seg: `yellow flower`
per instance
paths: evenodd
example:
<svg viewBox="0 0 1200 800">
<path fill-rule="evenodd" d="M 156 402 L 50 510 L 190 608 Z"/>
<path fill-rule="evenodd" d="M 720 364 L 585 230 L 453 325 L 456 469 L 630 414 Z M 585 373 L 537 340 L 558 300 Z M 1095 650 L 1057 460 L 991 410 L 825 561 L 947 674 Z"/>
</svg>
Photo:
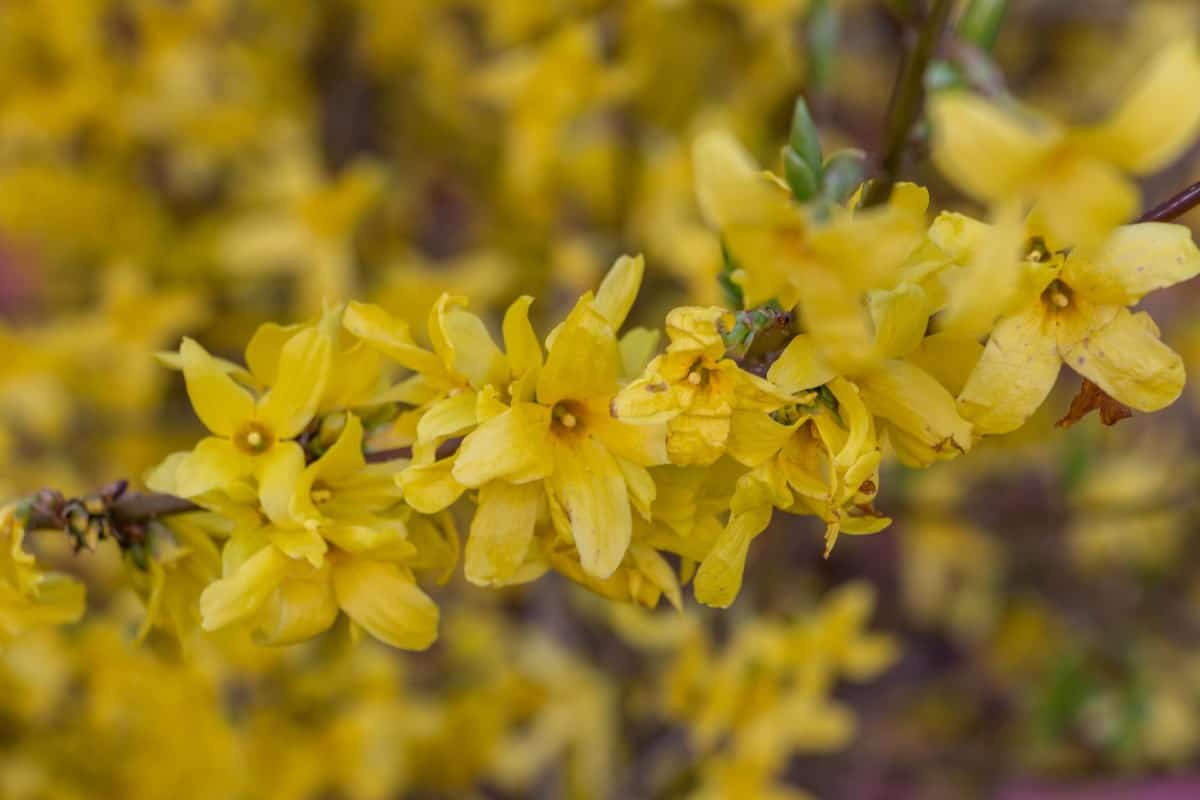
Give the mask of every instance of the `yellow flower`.
<svg viewBox="0 0 1200 800">
<path fill-rule="evenodd" d="M 747 308 L 776 299 L 785 310 L 798 306 L 807 332 L 823 360 L 842 373 L 864 370 L 917 345 L 936 300 L 925 288 L 926 281 L 948 262 L 941 253 L 927 245 L 925 219 L 929 193 L 913 184 L 898 184 L 887 205 L 862 211 L 837 206 L 824 210 L 794 204 L 788 189 L 777 177 L 759 170 L 735 139 L 719 131 L 698 138 L 695 148 L 698 199 L 706 217 L 719 231 L 736 268 L 732 277 L 743 287 Z"/>
<path fill-rule="evenodd" d="M 666 324 L 670 343 L 665 354 L 650 361 L 643 376 L 621 390 L 612 403 L 613 414 L 620 419 L 636 423 L 668 423 L 667 450 L 671 463 L 679 465 L 706 465 L 714 463 L 724 452 L 731 433 L 734 411 L 773 411 L 794 401 L 791 397 L 775 388 L 770 382 L 741 369 L 735 361 L 726 357 L 722 331 L 732 328 L 734 315 L 720 308 L 683 307 L 674 309 L 667 315 Z"/>
<path fill-rule="evenodd" d="M 309 425 L 318 409 L 330 370 L 332 345 L 329 335 L 320 327 L 307 327 L 288 338 L 274 364 L 269 390 L 257 397 L 234 381 L 224 366 L 190 338 L 184 339 L 179 352 L 187 388 L 195 413 L 213 435 L 201 440 L 175 470 L 173 485 L 161 488 L 184 497 L 193 497 L 215 490 L 223 490 L 252 475 L 266 486 L 265 475 L 271 471 L 289 471 L 304 463 L 304 451 L 294 439 Z M 287 502 L 281 497 L 263 502 Z M 247 353 L 252 369 L 257 365 Z"/>
<path fill-rule="evenodd" d="M 564 322 L 549 335 L 544 364 L 539 349 L 529 348 L 526 355 L 537 358 L 536 383 L 514 396 L 511 405 L 486 421 L 464 439 L 452 467 L 453 478 L 466 487 L 480 488 L 479 505 L 467 545 L 468 578 L 483 581 L 486 574 L 502 577 L 522 562 L 532 540 L 537 508 L 544 494 L 557 531 L 576 547 L 583 571 L 594 578 L 607 578 L 620 566 L 632 539 L 631 503 L 647 516 L 655 487 L 645 467 L 666 462 L 663 426 L 636 426 L 613 419 L 609 406 L 618 389 L 622 366 L 616 331 L 626 317 L 636 295 L 644 267 L 641 258 L 619 258 L 594 298 L 590 292 L 582 297 Z"/>
<path fill-rule="evenodd" d="M 786 411 L 793 419 L 785 422 L 764 414 L 743 414 L 735 420 L 743 446 L 731 450 L 731 455 L 753 469 L 739 479 L 731 501 L 729 521 L 702 562 L 696 576 L 695 592 L 698 602 L 719 607 L 730 606 L 740 590 L 749 544 L 769 524 L 774 507 L 791 513 L 816 515 L 826 523 L 826 555 L 833 549 L 839 533 L 866 534 L 882 531 L 891 522 L 870 507 L 879 485 L 878 471 L 881 455 L 872 418 L 854 383 L 835 377 L 820 396 Z"/>
<path fill-rule="evenodd" d="M 24 549 L 25 524 L 24 513 L 17 503 L 0 507 L 0 631 L 11 638 L 34 628 L 66 624 L 77 621 L 84 613 L 84 585 L 64 574 L 43 571 L 36 565 L 33 555 Z"/>
<path fill-rule="evenodd" d="M 411 569 L 403 563 L 415 550 L 402 540 L 381 553 L 350 554 L 339 550 L 329 552 L 319 565 L 289 557 L 272 542 L 274 532 L 270 525 L 235 532 L 223 550 L 224 577 L 210 584 L 199 597 L 204 630 L 215 631 L 237 623 L 247 624 L 265 643 L 286 644 L 310 638 L 331 627 L 340 610 L 375 638 L 400 649 L 419 650 L 427 648 L 436 638 L 439 613 L 433 601 L 418 587 Z"/>
<path fill-rule="evenodd" d="M 1200 128 L 1200 97 L 1192 89 L 1200 80 L 1200 57 L 1194 37 L 1185 36 L 1165 47 L 1110 117 L 1098 125 L 1068 129 L 1046 117 L 1000 106 L 979 97 L 960 92 L 942 93 L 931 99 L 930 111 L 934 129 L 933 157 L 940 170 L 969 195 L 982 202 L 999 203 L 1010 200 L 1034 203 L 1034 227 L 1041 233 L 1072 246 L 1092 242 L 1112 227 L 1131 220 L 1139 206 L 1139 191 L 1126 174 L 1145 175 L 1163 168 L 1184 150 Z"/>
<path fill-rule="evenodd" d="M 1182 391 L 1184 376 L 1183 360 L 1160 340 L 1156 325 L 1146 312 L 1133 313 L 1127 308 L 1151 291 L 1200 275 L 1200 253 L 1186 227 L 1159 223 L 1145 223 L 1118 228 L 1099 246 L 1075 248 L 1065 255 L 1047 253 L 1042 276 L 1024 305 L 995 325 L 982 356 L 959 395 L 959 409 L 983 433 L 1005 433 L 1017 429 L 1038 408 L 1052 388 L 1063 362 L 1121 403 L 1141 411 L 1156 411 L 1172 403 Z"/>
</svg>

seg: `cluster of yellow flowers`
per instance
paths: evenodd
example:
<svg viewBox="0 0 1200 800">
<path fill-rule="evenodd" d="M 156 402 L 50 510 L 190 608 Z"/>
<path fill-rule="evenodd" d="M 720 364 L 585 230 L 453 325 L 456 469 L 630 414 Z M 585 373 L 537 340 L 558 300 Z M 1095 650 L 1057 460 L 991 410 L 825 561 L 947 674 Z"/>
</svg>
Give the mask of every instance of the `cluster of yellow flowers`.
<svg viewBox="0 0 1200 800">
<path fill-rule="evenodd" d="M 1107 123 L 1071 133 L 956 90 L 933 97 L 934 157 L 948 177 L 992 205 L 993 223 L 946 211 L 929 221 L 927 190 L 901 182 L 876 206 L 848 174 L 844 153 L 825 159 L 803 102 L 798 104 L 781 177 L 760 170 L 730 134 L 715 130 L 698 138 L 694 150 L 698 203 L 726 247 L 727 284 L 744 309 L 685 305 L 666 314 L 666 350 L 657 355 L 659 333 L 639 327 L 621 332 L 643 281 L 644 260 L 624 256 L 543 340 L 529 323 L 532 296 L 519 297 L 503 314 L 501 348 L 465 297 L 443 294 L 428 313 L 428 347 L 418 344 L 409 321 L 361 301 L 332 305 L 312 324 L 262 324 L 245 349 L 245 366 L 214 357 L 191 338 L 162 360 L 182 371 L 194 410 L 211 434 L 189 451 L 172 454 L 147 477 L 149 489 L 193 502 L 204 515 L 152 521 L 142 546 L 156 563 L 149 604 L 153 623 L 186 630 L 188 594 L 199 591 L 199 619 L 207 631 L 242 625 L 270 644 L 297 642 L 327 630 L 342 612 L 373 637 L 400 648 L 424 649 L 437 637 L 438 606 L 418 585 L 417 574 L 444 581 L 459 561 L 459 498 L 474 506 L 462 555 L 468 581 L 494 587 L 525 583 L 552 569 L 608 598 L 654 607 L 662 597 L 680 608 L 681 585 L 692 579 L 698 602 L 726 607 L 737 597 L 749 547 L 778 510 L 822 519 L 828 556 L 840 534 L 874 534 L 891 522 L 873 506 L 885 447 L 908 466 L 923 467 L 967 453 L 983 435 L 1013 432 L 1044 402 L 1064 362 L 1110 402 L 1148 413 L 1172 403 L 1184 388 L 1183 360 L 1163 343 L 1149 315 L 1128 309 L 1147 293 L 1200 274 L 1200 253 L 1185 227 L 1155 222 L 1124 225 L 1138 204 L 1124 171 L 1150 170 L 1179 154 L 1200 127 L 1200 99 L 1177 89 L 1200 82 L 1200 53 L 1190 37 L 1166 49 Z M 219 571 L 178 563 L 198 560 L 220 540 Z"/>
<path fill-rule="evenodd" d="M 1183 410 L 1105 433 L 1082 426 L 1040 442 L 1054 417 L 1066 428 L 1094 409 L 1105 423 L 1172 405 L 1200 353 L 1170 322 L 1186 288 L 1142 299 L 1200 275 L 1200 250 L 1174 210 L 1142 210 L 1195 179 L 1182 163 L 1200 134 L 1200 18 L 1192 0 L 1141 0 L 1100 23 L 1071 21 L 1085 4 L 862 0 L 683 0 L 636 3 L 346 0 L 302 8 L 275 0 L 34 0 L 0 6 L 0 675 L 15 735 L 0 746 L 3 796 L 391 796 L 407 792 L 466 794 L 482 784 L 525 795 L 549 779 L 570 798 L 620 796 L 657 785 L 664 796 L 802 798 L 794 755 L 842 750 L 855 735 L 855 716 L 837 684 L 875 679 L 898 657 L 899 640 L 864 632 L 875 602 L 865 583 L 835 589 L 805 613 L 786 616 L 848 575 L 871 575 L 889 627 L 923 650 L 899 684 L 964 680 L 971 702 L 873 708 L 873 720 L 952 740 L 998 692 L 1008 700 L 1002 740 L 1031 719 L 1052 735 L 1005 745 L 1026 769 L 1074 768 L 1078 743 L 1101 764 L 1186 765 L 1200 748 L 1195 659 L 1177 633 L 1200 618 L 1200 594 L 1184 589 L 1197 461 L 1182 440 L 1165 449 L 1151 434 L 1182 425 Z M 912 118 L 866 155 L 888 91 L 898 30 L 917 78 L 906 101 L 901 69 L 888 119 Z M 1051 392 L 1064 377 L 1081 388 L 1069 410 Z M 1165 592 L 1176 600 L 1153 621 L 1143 611 Z M 1005 6 L 1014 31 L 993 50 Z M 1111 604 L 1086 589 L 1113 579 Z M 1034 34 L 1055 13 L 1054 35 Z"/>
</svg>

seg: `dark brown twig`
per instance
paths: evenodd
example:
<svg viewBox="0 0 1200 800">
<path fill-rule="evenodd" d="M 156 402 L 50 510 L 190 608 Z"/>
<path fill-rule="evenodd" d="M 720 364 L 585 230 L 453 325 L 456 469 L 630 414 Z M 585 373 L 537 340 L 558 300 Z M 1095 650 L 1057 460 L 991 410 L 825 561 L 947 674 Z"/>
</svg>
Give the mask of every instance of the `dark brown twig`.
<svg viewBox="0 0 1200 800">
<path fill-rule="evenodd" d="M 1200 181 L 1186 188 L 1162 203 L 1149 210 L 1139 218 L 1137 222 L 1166 222 L 1176 219 L 1200 205 Z"/>
</svg>

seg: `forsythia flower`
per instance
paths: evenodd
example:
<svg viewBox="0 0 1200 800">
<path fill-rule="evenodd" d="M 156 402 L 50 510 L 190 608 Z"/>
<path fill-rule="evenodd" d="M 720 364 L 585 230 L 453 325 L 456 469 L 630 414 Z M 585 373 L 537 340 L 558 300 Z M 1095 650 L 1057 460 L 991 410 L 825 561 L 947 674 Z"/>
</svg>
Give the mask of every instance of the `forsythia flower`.
<svg viewBox="0 0 1200 800">
<path fill-rule="evenodd" d="M 1123 103 L 1106 121 L 1095 126 L 1068 129 L 1041 115 L 995 104 L 979 97 L 960 92 L 941 93 L 931 100 L 934 162 L 949 179 L 974 198 L 993 204 L 1015 199 L 1034 203 L 1035 228 L 1054 240 L 1079 244 L 1091 241 L 1134 216 L 1139 203 L 1139 191 L 1124 173 L 1143 175 L 1159 170 L 1183 152 L 1200 128 L 1200 96 L 1190 89 L 1200 81 L 1200 54 L 1195 37 L 1186 36 L 1165 48 L 1140 78 Z"/>
<path fill-rule="evenodd" d="M 69 576 L 40 570 L 31 554 L 24 549 L 25 524 L 24 511 L 17 503 L 0 507 L 0 630 L 8 637 L 17 636 L 33 628 L 71 623 L 79 619 L 84 611 L 84 586 Z"/>
<path fill-rule="evenodd" d="M 1024 303 L 997 323 L 984 351 L 959 396 L 959 409 L 982 433 L 1005 433 L 1016 429 L 1037 409 L 1050 391 L 1064 363 L 1121 403 L 1141 411 L 1154 411 L 1169 405 L 1180 395 L 1185 380 L 1182 359 L 1159 339 L 1157 327 L 1146 312 L 1132 313 L 1128 308 L 1149 292 L 1200 275 L 1200 253 L 1185 227 L 1159 223 L 1145 223 L 1118 228 L 1098 246 L 1077 247 L 1066 253 L 1049 251 L 1040 241 L 1032 243 L 1039 279 L 1026 289 Z"/>
<path fill-rule="evenodd" d="M 732 329 L 735 315 L 722 309 L 686 307 L 672 310 L 666 317 L 667 334 L 670 341 L 665 354 L 652 360 L 641 377 L 622 390 L 612 402 L 612 413 L 620 419 L 638 423 L 667 423 L 667 452 L 671 463 L 679 465 L 710 465 L 724 453 L 733 429 L 733 415 L 738 412 L 771 412 L 793 401 L 767 381 L 741 369 L 735 361 L 725 357 L 726 346 L 722 334 Z"/>
<path fill-rule="evenodd" d="M 266 375 L 248 348 L 247 359 L 253 377 L 271 387 L 257 398 L 234 380 L 225 366 L 192 340 L 184 338 L 179 353 L 189 397 L 198 416 L 213 435 L 203 439 L 177 466 L 173 491 L 183 497 L 194 497 L 210 491 L 227 489 L 234 483 L 253 476 L 266 485 L 266 474 L 305 462 L 303 450 L 294 440 L 308 425 L 317 411 L 330 369 L 332 343 L 328 334 L 318 327 L 309 327 L 290 336 L 279 352 L 278 361 L 269 365 L 273 374 Z"/>
<path fill-rule="evenodd" d="M 610 407 L 622 373 L 620 348 L 616 334 L 634 300 L 642 278 L 643 261 L 626 257 L 616 263 L 596 294 L 584 294 L 562 325 L 549 336 L 544 363 L 535 339 L 523 334 L 538 379 L 513 396 L 510 406 L 486 421 L 465 437 L 453 465 L 453 478 L 465 486 L 479 489 L 480 501 L 467 546 L 468 562 L 479 552 L 479 570 L 469 569 L 479 579 L 502 579 L 520 565 L 532 539 L 539 507 L 545 501 L 556 531 L 574 545 L 584 574 L 607 579 L 623 561 L 633 536 L 632 505 L 646 517 L 656 490 L 646 467 L 666 463 L 663 426 L 636 426 L 612 418 Z"/>
</svg>

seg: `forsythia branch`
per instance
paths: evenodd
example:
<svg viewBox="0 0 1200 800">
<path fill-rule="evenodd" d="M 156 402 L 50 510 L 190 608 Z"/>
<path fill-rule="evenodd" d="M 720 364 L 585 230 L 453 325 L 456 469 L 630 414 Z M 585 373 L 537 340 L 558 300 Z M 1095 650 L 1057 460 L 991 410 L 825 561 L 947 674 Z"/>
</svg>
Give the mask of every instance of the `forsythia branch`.
<svg viewBox="0 0 1200 800">
<path fill-rule="evenodd" d="M 891 100 L 881 162 L 883 173 L 869 184 L 862 203 L 866 207 L 882 204 L 890 197 L 892 188 L 899 176 L 910 132 L 919 115 L 924 95 L 924 75 L 948 20 L 953 0 L 936 0 L 917 41 L 897 79 Z"/>
<path fill-rule="evenodd" d="M 1167 200 L 1148 211 L 1139 218 L 1138 222 L 1166 222 L 1176 219 L 1200 205 L 1200 181 L 1182 190 Z"/>
</svg>

